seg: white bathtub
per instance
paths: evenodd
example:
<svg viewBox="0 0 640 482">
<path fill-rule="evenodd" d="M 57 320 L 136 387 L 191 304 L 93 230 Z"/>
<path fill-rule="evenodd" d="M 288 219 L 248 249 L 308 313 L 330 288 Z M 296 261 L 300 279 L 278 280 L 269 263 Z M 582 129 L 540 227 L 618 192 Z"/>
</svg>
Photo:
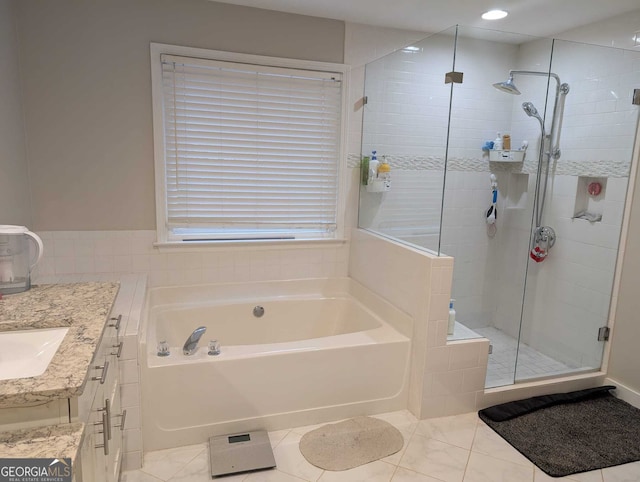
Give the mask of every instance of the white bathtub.
<svg viewBox="0 0 640 482">
<path fill-rule="evenodd" d="M 255 429 L 275 430 L 291 426 L 311 424 L 353 416 L 406 408 L 411 324 L 410 318 L 352 280 L 340 279 L 282 281 L 263 283 L 242 283 L 151 289 L 143 319 L 141 347 L 142 404 L 144 451 L 206 441 L 209 436 Z M 183 355 L 182 346 L 193 330 L 201 325 L 207 328 L 196 353 L 190 356 Z M 159 340 L 166 340 L 171 348 L 171 356 L 158 358 L 156 346 Z M 221 355 L 208 356 L 207 344 L 210 339 L 218 339 L 221 345 Z M 258 318 L 253 315 L 255 305 L 264 307 L 264 315 Z"/>
</svg>

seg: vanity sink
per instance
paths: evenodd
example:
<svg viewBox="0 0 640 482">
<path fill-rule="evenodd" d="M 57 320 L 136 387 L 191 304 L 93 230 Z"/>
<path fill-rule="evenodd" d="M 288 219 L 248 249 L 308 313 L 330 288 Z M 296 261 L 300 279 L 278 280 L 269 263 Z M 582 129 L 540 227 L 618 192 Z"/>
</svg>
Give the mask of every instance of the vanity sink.
<svg viewBox="0 0 640 482">
<path fill-rule="evenodd" d="M 0 380 L 34 377 L 44 373 L 68 331 L 68 327 L 47 329 L 0 332 Z"/>
</svg>

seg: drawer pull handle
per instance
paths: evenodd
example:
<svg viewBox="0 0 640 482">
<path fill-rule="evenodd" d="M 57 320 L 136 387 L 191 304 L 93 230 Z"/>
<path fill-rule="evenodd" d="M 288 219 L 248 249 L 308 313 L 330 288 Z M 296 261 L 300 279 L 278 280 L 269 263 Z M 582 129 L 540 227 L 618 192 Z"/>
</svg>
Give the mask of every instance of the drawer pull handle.
<svg viewBox="0 0 640 482">
<path fill-rule="evenodd" d="M 123 414 L 119 415 L 121 418 L 121 422 L 119 427 L 122 432 L 125 428 L 125 425 L 127 413 L 127 412 L 126 408 L 122 413 Z"/>
<path fill-rule="evenodd" d="M 109 319 L 112 321 L 116 320 L 115 321 L 115 323 L 111 323 L 107 326 L 111 327 L 115 327 L 115 328 L 117 332 L 120 328 L 121 323 L 122 319 L 122 314 L 121 314 L 117 316 L 119 317 L 113 317 Z"/>
<path fill-rule="evenodd" d="M 103 432 L 97 432 L 103 434 L 103 444 L 94 446 L 97 448 L 103 448 L 104 452 L 104 455 L 109 455 L 109 441 L 107 431 L 103 428 Z M 108 424 L 107 414 L 105 410 L 102 414 L 102 421 L 101 423 L 97 423 L 94 425 L 102 424 L 104 428 L 105 427 L 109 425 Z"/>
<path fill-rule="evenodd" d="M 106 380 L 107 375 L 109 366 L 109 361 L 105 361 L 105 364 L 102 366 L 98 366 L 100 365 L 93 367 L 96 369 L 101 369 L 102 373 L 100 377 L 93 377 L 90 379 L 96 381 L 99 380 L 100 384 L 104 384 Z"/>
<path fill-rule="evenodd" d="M 112 348 L 118 348 L 117 352 L 115 353 L 111 353 L 112 355 L 116 355 L 117 358 L 121 358 L 120 357 L 122 353 L 123 345 L 124 342 L 122 341 L 117 344 L 118 345 L 113 345 Z"/>
<path fill-rule="evenodd" d="M 103 430 L 107 433 L 107 437 L 109 441 L 112 438 L 111 433 L 111 410 L 110 401 L 109 399 L 105 399 L 105 404 L 104 408 L 102 408 L 98 409 L 99 412 L 103 412 L 103 415 L 106 414 L 107 420 L 107 426 L 106 424 Z"/>
</svg>

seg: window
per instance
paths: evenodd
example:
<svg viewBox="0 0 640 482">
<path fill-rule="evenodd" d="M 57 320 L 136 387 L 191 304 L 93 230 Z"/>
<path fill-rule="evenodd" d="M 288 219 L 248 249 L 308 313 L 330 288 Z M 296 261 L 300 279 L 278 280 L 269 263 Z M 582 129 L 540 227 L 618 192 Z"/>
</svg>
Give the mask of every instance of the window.
<svg viewBox="0 0 640 482">
<path fill-rule="evenodd" d="M 159 242 L 231 240 L 330 239 L 340 236 L 340 184 L 341 134 L 343 122 L 344 66 L 190 49 L 152 44 L 152 55 L 158 232 Z"/>
</svg>

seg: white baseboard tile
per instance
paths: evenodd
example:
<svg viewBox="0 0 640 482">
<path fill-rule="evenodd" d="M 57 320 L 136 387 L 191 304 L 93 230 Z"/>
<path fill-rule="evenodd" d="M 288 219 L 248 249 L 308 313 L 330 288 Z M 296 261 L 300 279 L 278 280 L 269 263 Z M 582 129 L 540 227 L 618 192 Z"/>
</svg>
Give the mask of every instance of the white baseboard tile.
<svg viewBox="0 0 640 482">
<path fill-rule="evenodd" d="M 605 378 L 604 383 L 606 385 L 613 385 L 617 387 L 615 391 L 615 395 L 622 400 L 623 400 L 637 408 L 640 408 L 640 392 L 633 389 L 613 379 L 609 378 Z"/>
</svg>

